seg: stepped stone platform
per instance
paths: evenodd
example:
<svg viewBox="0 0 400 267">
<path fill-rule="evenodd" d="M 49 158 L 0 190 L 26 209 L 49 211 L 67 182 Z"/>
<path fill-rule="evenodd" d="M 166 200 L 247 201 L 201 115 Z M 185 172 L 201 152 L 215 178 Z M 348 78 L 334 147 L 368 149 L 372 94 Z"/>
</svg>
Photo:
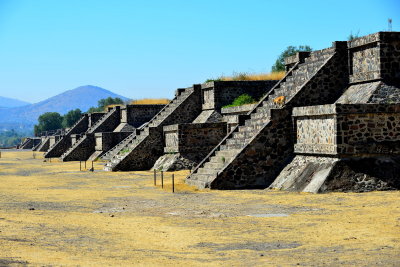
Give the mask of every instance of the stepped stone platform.
<svg viewBox="0 0 400 267">
<path fill-rule="evenodd" d="M 170 124 L 191 122 L 201 113 L 201 85 L 193 85 L 192 87 L 183 89 L 178 89 L 175 94 L 175 98 L 150 120 L 144 127 L 133 133 L 102 157 L 104 159 L 109 159 L 104 168 L 106 171 L 129 170 L 147 170 L 151 168 L 159 157 L 163 154 L 163 127 Z"/>
<path fill-rule="evenodd" d="M 222 189 L 258 188 L 267 188 L 287 163 L 294 157 L 291 113 L 292 107 L 322 103 L 334 103 L 343 92 L 343 89 L 348 82 L 347 53 L 347 42 L 334 42 L 331 48 L 308 53 L 300 53 L 285 63 L 292 66 L 284 78 L 275 85 L 272 89 L 240 122 L 211 152 L 192 172 L 186 179 L 186 183 L 203 188 L 207 187 Z M 283 105 L 277 104 L 274 100 L 279 97 L 286 101 Z"/>
<path fill-rule="evenodd" d="M 296 156 L 291 163 L 287 165 L 269 188 L 296 191 L 302 191 L 315 193 L 329 191 L 356 191 L 361 192 L 377 190 L 400 189 L 400 103 L 398 104 L 338 104 L 296 108 L 292 111 L 297 131 L 294 149 Z"/>
<path fill-rule="evenodd" d="M 72 134 L 82 134 L 86 132 L 88 128 L 95 124 L 105 113 L 98 113 L 84 114 L 64 135 L 60 136 L 50 136 L 50 146 L 48 151 L 44 155 L 45 158 L 51 158 L 60 157 L 72 144 Z"/>
<path fill-rule="evenodd" d="M 380 116 L 372 113 L 384 113 L 393 108 L 390 104 L 400 103 L 399 95 L 400 67 L 400 33 L 392 32 L 380 32 L 347 42 L 335 42 L 332 48 L 308 53 L 300 53 L 285 60 L 289 70 L 284 78 L 258 106 L 248 114 L 249 118 L 242 123 L 219 144 L 194 170 L 187 178 L 187 183 L 203 188 L 207 187 L 221 189 L 256 188 L 264 188 L 270 185 L 272 188 L 300 190 L 315 192 L 326 190 L 314 185 L 328 178 L 335 166 L 346 166 L 347 173 L 354 173 L 361 159 L 365 159 L 365 163 L 372 161 L 371 157 L 380 151 L 386 151 L 390 148 L 392 160 L 385 154 L 386 159 L 392 162 L 392 170 L 397 170 L 397 140 L 399 133 L 395 115 Z M 310 141 L 311 145 L 295 141 L 296 137 L 306 139 L 315 135 L 327 142 L 331 142 L 335 135 L 327 135 L 328 126 L 342 127 L 327 112 L 314 121 L 314 129 L 307 131 L 309 120 L 298 120 L 293 130 L 291 117 L 293 108 L 305 106 L 320 104 L 329 104 L 337 102 L 335 109 L 346 109 L 342 105 L 360 102 L 369 103 L 391 103 L 377 106 L 349 106 L 355 113 L 358 107 L 361 117 L 356 119 L 351 131 L 343 133 L 343 138 L 340 142 L 346 143 L 363 121 L 361 116 L 371 120 L 371 126 L 380 120 L 393 131 L 385 131 L 384 135 L 395 136 L 388 144 L 373 141 L 370 136 L 364 136 L 357 131 L 359 146 L 317 144 L 319 139 Z M 314 155 L 315 161 L 300 155 L 302 150 L 310 152 L 343 153 L 342 149 L 348 149 L 348 153 L 356 153 L 357 163 Z M 382 188 L 395 188 L 399 177 L 387 171 L 388 175 L 370 182 L 382 184 Z M 278 110 L 274 100 L 282 96 L 285 102 Z M 290 173 L 292 184 L 282 182 Z M 365 150 L 378 149 L 373 153 Z M 351 120 L 355 115 L 353 114 L 346 119 Z M 293 160 L 293 165 L 285 166 Z M 367 149 L 366 145 L 375 144 Z M 350 181 L 348 175 L 344 180 Z M 363 141 L 361 137 L 366 138 L 367 142 Z M 334 187 L 326 187 L 328 191 Z M 301 184 L 296 187 L 296 182 Z"/>
<path fill-rule="evenodd" d="M 227 133 L 227 128 L 226 123 L 222 122 L 223 123 L 196 123 L 178 124 L 166 126 L 163 128 L 165 144 L 164 151 L 164 155 L 159 158 L 154 165 L 153 169 L 168 171 L 174 171 L 178 170 L 189 169 L 196 166 L 220 141 Z"/>
<path fill-rule="evenodd" d="M 81 135 L 60 158 L 63 161 L 85 161 L 91 158 L 94 159 L 106 152 L 107 150 L 101 152 L 97 152 L 96 147 L 96 139 L 95 134 L 98 133 L 109 133 L 97 140 L 97 142 L 102 141 L 107 143 L 104 145 L 97 145 L 97 147 L 107 148 L 110 144 L 128 136 L 128 134 L 121 134 L 121 132 L 127 132 L 132 133 L 138 127 L 146 123 L 166 105 L 127 105 L 125 106 L 116 106 L 112 108 L 109 108 L 108 112 L 101 117 L 98 121 L 87 130 L 85 134 Z"/>
<path fill-rule="evenodd" d="M 40 144 L 41 140 L 41 138 L 35 137 L 28 137 L 21 143 L 18 148 L 21 149 L 32 149 L 36 146 Z"/>
<path fill-rule="evenodd" d="M 106 170 L 137 170 L 148 169 L 152 167 L 159 169 L 182 168 L 189 168 L 200 161 L 201 158 L 207 154 L 211 147 L 215 144 L 214 139 L 209 141 L 213 144 L 209 145 L 203 141 L 204 147 L 202 150 L 197 150 L 199 154 L 195 156 L 193 153 L 174 155 L 164 153 L 163 145 L 166 133 L 162 134 L 164 125 L 172 125 L 175 123 L 192 123 L 196 124 L 207 123 L 219 123 L 223 122 L 223 117 L 221 113 L 222 106 L 231 104 L 233 100 L 241 94 L 246 93 L 252 96 L 256 99 L 260 98 L 272 88 L 276 81 L 230 81 L 228 82 L 212 82 L 194 86 L 177 92 L 177 98 L 168 105 L 169 113 L 165 112 L 157 115 L 157 119 L 149 123 L 149 127 L 155 129 L 145 129 L 134 134 L 122 142 L 114 151 L 125 151 L 113 153 L 113 157 L 110 157 L 108 153 L 102 157 L 110 160 L 105 167 Z M 197 140 L 201 133 L 206 134 L 201 138 L 205 139 L 209 136 L 221 136 L 220 129 L 222 126 L 215 128 L 215 125 L 210 128 L 210 125 L 204 125 L 208 130 L 196 132 Z M 153 145 L 144 145 L 146 139 L 151 140 L 145 131 L 151 132 L 154 136 Z M 191 127 L 201 129 L 201 126 L 171 126 L 172 128 L 188 130 Z M 142 153 L 149 154 L 150 148 L 152 156 L 146 157 L 137 156 Z M 143 151 L 139 143 L 148 148 L 148 151 Z M 135 145 L 126 145 L 134 139 Z M 212 129 L 217 131 L 213 134 L 211 133 Z M 190 95 L 183 95 L 189 91 Z M 183 117 L 182 111 L 186 113 Z M 129 157 L 127 154 L 133 154 Z M 181 96 L 188 97 L 185 99 Z M 141 138 L 137 136 L 141 134 Z M 138 144 L 138 148 L 134 147 Z M 186 109 L 183 107 L 187 105 Z"/>
</svg>

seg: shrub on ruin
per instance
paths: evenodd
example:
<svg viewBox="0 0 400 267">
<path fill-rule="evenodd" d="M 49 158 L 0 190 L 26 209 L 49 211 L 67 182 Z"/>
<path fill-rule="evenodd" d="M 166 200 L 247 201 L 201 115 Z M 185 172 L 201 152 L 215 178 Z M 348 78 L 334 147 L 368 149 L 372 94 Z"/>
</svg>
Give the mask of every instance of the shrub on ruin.
<svg viewBox="0 0 400 267">
<path fill-rule="evenodd" d="M 232 107 L 244 105 L 248 104 L 252 104 L 257 102 L 253 97 L 245 93 L 246 94 L 243 94 L 234 99 L 234 102 L 233 100 L 232 104 L 224 106 L 225 107 Z"/>
</svg>

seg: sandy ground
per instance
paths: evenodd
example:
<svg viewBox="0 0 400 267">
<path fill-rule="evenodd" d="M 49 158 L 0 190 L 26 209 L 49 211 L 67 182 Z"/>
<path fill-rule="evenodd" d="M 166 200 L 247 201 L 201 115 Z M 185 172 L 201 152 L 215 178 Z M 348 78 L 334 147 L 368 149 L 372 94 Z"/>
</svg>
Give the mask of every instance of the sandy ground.
<svg viewBox="0 0 400 267">
<path fill-rule="evenodd" d="M 359 266 L 400 266 L 400 191 L 358 193 L 307 194 L 303 193 L 271 192 L 260 190 L 226 191 L 199 191 L 182 184 L 187 172 L 175 172 L 177 193 L 171 194 L 171 173 L 165 173 L 165 188 L 154 187 L 152 172 L 120 172 L 112 173 L 100 171 L 102 163 L 95 163 L 95 172 L 79 171 L 79 163 L 43 162 L 42 154 L 25 151 L 2 151 L 0 162 L 0 266 L 177 266 L 322 266 L 354 265 Z"/>
</svg>

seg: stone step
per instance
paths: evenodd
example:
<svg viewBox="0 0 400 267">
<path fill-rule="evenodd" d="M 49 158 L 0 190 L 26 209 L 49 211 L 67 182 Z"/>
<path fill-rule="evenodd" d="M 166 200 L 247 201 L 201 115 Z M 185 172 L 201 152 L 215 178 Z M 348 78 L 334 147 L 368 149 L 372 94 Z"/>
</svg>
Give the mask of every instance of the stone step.
<svg viewBox="0 0 400 267">
<path fill-rule="evenodd" d="M 242 145 L 249 142 L 250 140 L 250 138 L 236 137 L 235 135 L 234 137 L 226 140 L 226 144 L 229 145 Z M 242 132 L 241 134 L 243 134 Z"/>
<path fill-rule="evenodd" d="M 196 173 L 198 174 L 202 174 L 215 175 L 218 173 L 218 169 L 216 170 L 217 169 L 201 168 L 199 169 L 198 169 Z"/>
<path fill-rule="evenodd" d="M 248 131 L 234 132 L 233 134 L 233 138 L 238 139 L 245 139 L 249 141 L 252 137 L 253 138 L 257 131 L 258 130 L 251 130 L 253 131 Z"/>
<path fill-rule="evenodd" d="M 222 169 L 226 164 L 226 159 L 220 159 L 220 161 L 218 162 L 212 162 L 210 161 L 205 163 L 203 167 L 201 168 L 216 169 L 214 170 L 218 169 Z"/>
<path fill-rule="evenodd" d="M 243 131 L 252 130 L 261 129 L 269 120 L 267 117 L 264 121 L 264 119 L 252 119 L 246 120 L 244 125 L 240 125 L 243 126 L 250 127 L 254 129 L 247 129 Z"/>
<path fill-rule="evenodd" d="M 190 179 L 187 179 L 186 182 L 189 185 L 194 186 L 201 189 L 203 188 L 207 188 L 209 187 L 209 183 L 208 180 L 213 180 L 209 175 L 203 175 L 195 173 L 190 176 Z M 215 176 L 210 176 L 213 177 L 215 178 Z"/>
<path fill-rule="evenodd" d="M 247 144 L 223 144 L 225 145 L 221 145 L 221 150 L 226 150 L 237 149 L 241 149 Z"/>
<path fill-rule="evenodd" d="M 220 156 L 214 156 L 210 158 L 209 161 L 204 164 L 204 167 L 207 163 L 214 164 L 223 164 L 223 165 L 231 160 L 234 156 L 231 157 L 227 156 L 228 157 Z M 212 168 L 214 167 L 209 167 Z"/>
<path fill-rule="evenodd" d="M 238 152 L 239 154 L 240 149 L 234 149 L 230 150 L 220 150 L 216 151 L 215 156 L 218 157 L 223 157 L 228 158 L 233 157 L 237 155 Z"/>
</svg>

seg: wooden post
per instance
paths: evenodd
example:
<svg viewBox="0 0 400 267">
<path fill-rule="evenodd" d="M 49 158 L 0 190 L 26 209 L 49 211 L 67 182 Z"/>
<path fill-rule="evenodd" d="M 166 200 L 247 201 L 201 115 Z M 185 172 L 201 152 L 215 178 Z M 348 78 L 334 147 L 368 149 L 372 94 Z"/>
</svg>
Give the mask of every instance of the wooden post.
<svg viewBox="0 0 400 267">
<path fill-rule="evenodd" d="M 82 171 L 81 164 L 81 160 L 80 163 L 80 171 Z"/>
<path fill-rule="evenodd" d="M 1 157 L 1 150 L 0 152 L 0 159 Z"/>
<path fill-rule="evenodd" d="M 156 186 L 156 169 L 154 169 L 154 186 Z"/>
<path fill-rule="evenodd" d="M 174 174 L 172 174 L 172 191 L 174 194 Z"/>
<path fill-rule="evenodd" d="M 163 171 L 161 171 L 161 186 L 163 189 Z"/>
<path fill-rule="evenodd" d="M 86 160 L 84 165 L 85 171 L 86 169 Z"/>
</svg>

